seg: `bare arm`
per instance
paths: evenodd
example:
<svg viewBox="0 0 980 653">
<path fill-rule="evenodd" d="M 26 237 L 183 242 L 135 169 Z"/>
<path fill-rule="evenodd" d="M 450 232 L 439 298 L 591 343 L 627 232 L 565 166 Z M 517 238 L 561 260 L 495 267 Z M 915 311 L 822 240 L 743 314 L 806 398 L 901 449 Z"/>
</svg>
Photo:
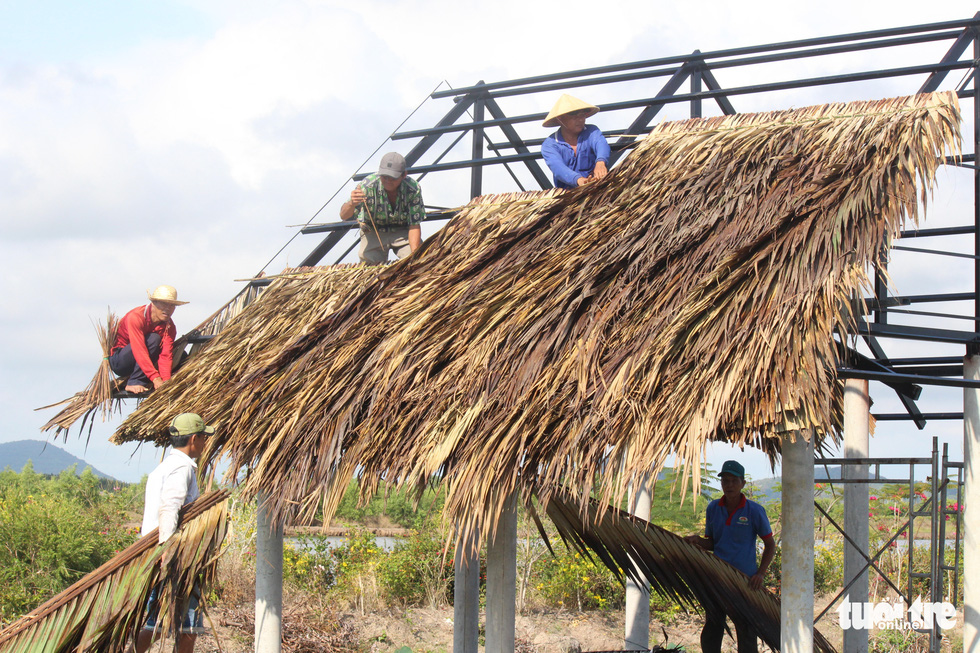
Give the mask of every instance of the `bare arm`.
<svg viewBox="0 0 980 653">
<path fill-rule="evenodd" d="M 349 200 L 342 205 L 340 211 L 340 219 L 346 221 L 352 219 L 355 213 L 355 209 L 357 205 L 364 202 L 366 197 L 362 189 L 358 185 L 352 192 Z"/>
<path fill-rule="evenodd" d="M 408 234 L 409 243 L 411 251 L 414 252 L 421 246 L 421 232 L 420 225 L 413 225 L 409 227 Z"/>
<path fill-rule="evenodd" d="M 713 539 L 708 537 L 704 537 L 697 535 L 689 535 L 684 538 L 686 542 L 687 542 L 708 551 L 713 551 L 714 545 Z"/>
</svg>

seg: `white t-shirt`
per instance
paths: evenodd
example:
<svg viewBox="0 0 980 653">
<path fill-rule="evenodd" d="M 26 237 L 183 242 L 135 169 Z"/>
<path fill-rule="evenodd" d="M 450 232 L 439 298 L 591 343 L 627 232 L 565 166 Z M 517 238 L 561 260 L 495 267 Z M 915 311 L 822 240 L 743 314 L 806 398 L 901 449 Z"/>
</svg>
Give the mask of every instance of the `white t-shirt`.
<svg viewBox="0 0 980 653">
<path fill-rule="evenodd" d="M 182 451 L 174 450 L 148 476 L 145 493 L 145 501 L 141 537 L 159 526 L 159 542 L 163 543 L 175 532 L 180 508 L 198 498 L 200 494 L 197 482 L 197 463 Z"/>
</svg>

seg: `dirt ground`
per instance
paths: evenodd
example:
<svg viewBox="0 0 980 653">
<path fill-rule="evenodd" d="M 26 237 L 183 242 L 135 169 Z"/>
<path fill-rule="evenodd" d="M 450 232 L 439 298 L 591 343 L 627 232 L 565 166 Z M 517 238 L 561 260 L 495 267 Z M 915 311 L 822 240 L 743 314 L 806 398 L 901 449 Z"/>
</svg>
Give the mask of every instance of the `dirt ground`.
<svg viewBox="0 0 980 653">
<path fill-rule="evenodd" d="M 283 622 L 283 652 L 337 652 L 390 653 L 406 647 L 413 653 L 450 653 L 452 649 L 453 612 L 451 607 L 398 609 L 380 612 L 332 612 L 328 606 L 309 605 L 310 596 L 302 603 L 286 597 Z M 549 611 L 516 616 L 517 653 L 574 653 L 594 651 L 617 651 L 623 648 L 624 619 L 622 612 L 589 612 Z M 210 621 L 215 633 L 200 637 L 196 647 L 197 653 L 245 653 L 253 651 L 253 605 L 242 605 L 235 610 L 214 606 Z M 699 637 L 702 620 L 698 615 L 680 614 L 671 624 L 651 623 L 650 645 L 680 646 L 690 653 L 700 652 Z M 842 649 L 842 635 L 835 612 L 831 611 L 817 627 L 838 651 Z M 876 650 L 927 651 L 926 640 L 909 641 L 912 632 L 899 636 Z M 961 622 L 941 648 L 942 652 L 962 650 L 962 626 Z M 735 653 L 735 642 L 726 636 L 723 653 Z M 817 599 L 817 610 L 825 606 L 830 597 Z M 760 642 L 760 652 L 771 650 Z M 157 651 L 169 651 L 173 648 L 160 646 Z M 314 614 L 327 615 L 318 622 Z"/>
<path fill-rule="evenodd" d="M 407 646 L 415 653 L 448 653 L 452 652 L 453 612 L 451 607 L 435 608 L 416 608 L 376 613 L 342 613 L 337 616 L 348 624 L 347 632 L 353 635 L 353 644 L 361 650 L 373 653 L 387 653 Z M 622 613 L 587 612 L 583 613 L 562 611 L 518 615 L 516 622 L 517 650 L 526 653 L 573 653 L 579 651 L 610 651 L 623 649 L 624 618 Z M 202 653 L 243 653 L 253 650 L 252 623 L 242 624 L 242 619 L 217 611 L 213 618 L 221 641 L 217 644 L 213 635 L 201 636 L 195 651 Z M 701 621 L 699 617 L 682 615 L 675 623 L 665 627 L 668 638 L 666 644 L 685 646 L 689 652 L 696 650 Z M 651 626 L 651 644 L 665 644 L 665 638 L 657 623 Z M 288 609 L 283 629 L 289 634 Z M 286 641 L 283 650 L 291 650 Z M 309 648 L 300 650 L 329 650 Z"/>
</svg>

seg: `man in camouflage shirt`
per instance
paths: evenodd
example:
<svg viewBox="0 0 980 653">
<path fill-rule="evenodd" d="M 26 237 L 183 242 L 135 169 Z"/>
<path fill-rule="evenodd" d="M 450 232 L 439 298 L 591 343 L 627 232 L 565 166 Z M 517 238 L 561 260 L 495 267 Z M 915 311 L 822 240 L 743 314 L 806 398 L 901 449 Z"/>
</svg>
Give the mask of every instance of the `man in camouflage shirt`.
<svg viewBox="0 0 980 653">
<path fill-rule="evenodd" d="M 387 262 L 388 250 L 393 250 L 400 260 L 421 246 L 421 233 L 420 224 L 425 215 L 425 211 L 419 184 L 413 179 L 407 177 L 405 160 L 399 153 L 391 152 L 382 158 L 378 173 L 367 176 L 351 193 L 350 200 L 342 205 L 340 213 L 341 220 L 349 220 L 355 216 L 360 225 L 360 239 L 359 257 L 363 263 L 378 264 Z"/>
</svg>

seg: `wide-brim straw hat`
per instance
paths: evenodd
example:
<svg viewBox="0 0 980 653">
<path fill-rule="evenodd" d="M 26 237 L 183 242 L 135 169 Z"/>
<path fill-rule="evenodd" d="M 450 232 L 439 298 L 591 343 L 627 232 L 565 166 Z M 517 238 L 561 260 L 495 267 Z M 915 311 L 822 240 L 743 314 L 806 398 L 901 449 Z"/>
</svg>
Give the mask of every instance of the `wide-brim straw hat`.
<svg viewBox="0 0 980 653">
<path fill-rule="evenodd" d="M 562 94 L 549 113 L 543 123 L 543 127 L 554 127 L 559 125 L 558 118 L 566 114 L 585 109 L 589 111 L 588 118 L 599 112 L 599 108 L 572 96 L 567 94 Z"/>
<path fill-rule="evenodd" d="M 151 293 L 147 291 L 148 298 L 151 300 L 176 305 L 183 305 L 189 303 L 185 301 L 179 301 L 177 298 L 177 292 L 174 287 L 166 285 L 159 286 Z"/>
</svg>

